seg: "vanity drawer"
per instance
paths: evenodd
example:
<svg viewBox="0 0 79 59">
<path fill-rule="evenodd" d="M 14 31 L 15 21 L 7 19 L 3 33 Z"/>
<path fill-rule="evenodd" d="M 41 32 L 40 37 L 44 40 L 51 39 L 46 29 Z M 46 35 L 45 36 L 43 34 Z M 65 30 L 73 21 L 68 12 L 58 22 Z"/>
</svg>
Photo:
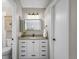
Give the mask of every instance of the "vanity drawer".
<svg viewBox="0 0 79 59">
<path fill-rule="evenodd" d="M 19 49 L 19 58 L 27 58 L 28 56 L 28 51 L 25 49 Z"/>
<path fill-rule="evenodd" d="M 39 48 L 40 46 L 40 49 L 48 49 L 48 45 L 44 44 L 40 44 Z"/>
<path fill-rule="evenodd" d="M 28 44 L 26 44 L 22 43 L 24 44 L 19 44 L 19 48 L 24 48 L 28 47 Z"/>
<path fill-rule="evenodd" d="M 28 46 L 28 40 L 19 40 L 19 48 L 24 48 Z"/>
<path fill-rule="evenodd" d="M 41 40 L 40 43 L 40 50 L 44 50 L 42 49 L 47 50 L 48 48 L 48 41 L 46 40 Z"/>
<path fill-rule="evenodd" d="M 19 51 L 22 50 L 28 50 L 28 46 L 23 45 L 19 45 Z"/>
<path fill-rule="evenodd" d="M 18 58 L 23 58 L 21 59 L 26 58 L 27 58 L 27 55 L 23 54 L 22 54 L 18 56 L 20 57 Z"/>
<path fill-rule="evenodd" d="M 26 53 L 19 53 L 19 58 L 27 58 L 28 56 L 28 54 Z"/>
<path fill-rule="evenodd" d="M 39 53 L 47 53 L 48 50 L 44 49 L 43 49 L 39 51 L 41 52 Z"/>
<path fill-rule="evenodd" d="M 40 53 L 40 55 L 45 54 L 47 55 L 48 54 L 48 50 L 44 49 L 43 49 L 39 51 Z"/>
<path fill-rule="evenodd" d="M 19 49 L 19 53 L 27 53 L 29 51 L 26 49 Z"/>
<path fill-rule="evenodd" d="M 29 46 L 23 45 L 19 45 L 19 48 L 27 48 Z"/>
</svg>

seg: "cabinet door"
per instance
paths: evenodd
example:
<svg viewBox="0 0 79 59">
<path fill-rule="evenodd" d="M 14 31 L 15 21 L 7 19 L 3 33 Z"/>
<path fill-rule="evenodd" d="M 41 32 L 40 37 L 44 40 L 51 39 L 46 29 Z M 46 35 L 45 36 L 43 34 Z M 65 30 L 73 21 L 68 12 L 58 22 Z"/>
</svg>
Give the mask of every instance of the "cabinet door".
<svg viewBox="0 0 79 59">
<path fill-rule="evenodd" d="M 5 27 L 6 31 L 12 31 L 12 16 L 5 16 L 4 20 L 5 18 Z"/>
<path fill-rule="evenodd" d="M 34 54 L 36 55 L 35 58 L 39 58 L 39 49 L 40 51 L 39 44 L 39 40 L 34 40 L 35 44 L 34 42 Z"/>
<path fill-rule="evenodd" d="M 32 44 L 33 40 L 27 40 L 28 42 L 28 54 L 34 53 L 33 52 L 33 42 Z"/>
<path fill-rule="evenodd" d="M 35 53 L 39 53 L 39 40 L 34 40 L 34 51 Z"/>
</svg>

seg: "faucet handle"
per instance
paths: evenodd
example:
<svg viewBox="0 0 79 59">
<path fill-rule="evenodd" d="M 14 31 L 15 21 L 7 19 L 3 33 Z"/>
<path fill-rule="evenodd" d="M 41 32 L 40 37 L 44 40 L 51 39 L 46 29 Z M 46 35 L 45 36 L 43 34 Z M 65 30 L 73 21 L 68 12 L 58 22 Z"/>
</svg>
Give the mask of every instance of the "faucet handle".
<svg viewBox="0 0 79 59">
<path fill-rule="evenodd" d="M 36 34 L 33 34 L 33 38 L 35 35 Z"/>
</svg>

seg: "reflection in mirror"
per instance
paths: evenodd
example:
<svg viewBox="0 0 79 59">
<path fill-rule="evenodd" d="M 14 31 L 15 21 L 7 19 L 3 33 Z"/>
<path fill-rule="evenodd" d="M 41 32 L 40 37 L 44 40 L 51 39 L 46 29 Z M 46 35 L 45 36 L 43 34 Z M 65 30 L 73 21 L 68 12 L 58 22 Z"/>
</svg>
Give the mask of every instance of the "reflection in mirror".
<svg viewBox="0 0 79 59">
<path fill-rule="evenodd" d="M 41 20 L 39 19 L 29 19 L 25 20 L 25 30 L 41 30 Z"/>
</svg>

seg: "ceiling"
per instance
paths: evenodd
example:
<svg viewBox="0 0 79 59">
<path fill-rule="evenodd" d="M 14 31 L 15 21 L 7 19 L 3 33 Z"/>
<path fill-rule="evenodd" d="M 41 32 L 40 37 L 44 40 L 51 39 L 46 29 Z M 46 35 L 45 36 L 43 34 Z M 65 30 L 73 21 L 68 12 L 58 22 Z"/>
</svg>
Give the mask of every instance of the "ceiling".
<svg viewBox="0 0 79 59">
<path fill-rule="evenodd" d="M 46 7 L 50 2 L 52 0 L 20 0 L 21 4 L 23 8 L 46 8 Z"/>
</svg>

